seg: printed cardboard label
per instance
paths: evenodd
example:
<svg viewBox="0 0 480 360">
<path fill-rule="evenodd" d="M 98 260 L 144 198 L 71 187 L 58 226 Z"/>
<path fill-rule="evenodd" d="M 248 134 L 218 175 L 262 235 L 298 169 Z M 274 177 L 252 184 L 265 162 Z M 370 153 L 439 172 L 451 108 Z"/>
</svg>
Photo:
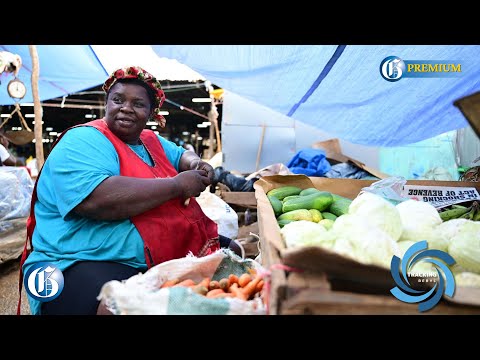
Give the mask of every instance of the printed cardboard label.
<svg viewBox="0 0 480 360">
<path fill-rule="evenodd" d="M 408 185 L 404 185 L 402 196 L 416 200 L 427 202 L 429 203 L 438 209 L 459 203 L 476 200 L 480 200 L 480 195 L 476 188 L 472 187 L 442 187 L 430 186 Z"/>
</svg>

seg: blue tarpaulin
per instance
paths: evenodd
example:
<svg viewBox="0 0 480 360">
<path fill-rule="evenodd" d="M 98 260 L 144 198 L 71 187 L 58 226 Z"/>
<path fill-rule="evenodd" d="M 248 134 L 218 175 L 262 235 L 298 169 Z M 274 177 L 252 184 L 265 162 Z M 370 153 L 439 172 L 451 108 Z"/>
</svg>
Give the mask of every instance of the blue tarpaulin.
<svg viewBox="0 0 480 360">
<path fill-rule="evenodd" d="M 42 101 L 71 94 L 96 86 L 104 82 L 108 75 L 104 69 L 93 51 L 89 45 L 37 45 L 36 48 L 38 53 L 39 65 L 39 78 L 38 87 L 40 100 Z M 32 103 L 33 99 L 31 83 L 31 79 L 32 63 L 28 45 L 0 45 L 0 51 L 6 51 L 11 53 L 20 55 L 22 62 L 22 66 L 18 74 L 18 78 L 24 82 L 27 88 L 27 94 L 20 102 Z M 1 84 L 0 89 L 0 105 L 10 105 L 15 103 L 14 99 L 10 98 L 6 90 L 7 83 L 13 78 L 13 74 L 3 73 L 0 77 Z"/>
<path fill-rule="evenodd" d="M 480 69 L 477 65 L 480 54 L 480 45 L 423 45 L 419 46 L 401 45 L 250 45 L 151 45 L 158 55 L 176 59 L 200 73 L 213 83 L 244 97 L 352 143 L 373 146 L 396 146 L 414 143 L 453 130 L 470 126 L 459 110 L 452 104 L 455 100 L 480 90 Z M 442 78 L 403 78 L 398 81 L 387 81 L 380 75 L 380 66 L 383 60 L 391 55 L 406 61 L 441 61 L 462 65 L 458 77 Z"/>
<path fill-rule="evenodd" d="M 453 104 L 455 100 L 480 90 L 480 67 L 476 66 L 480 53 L 480 46 L 473 45 L 265 45 L 153 45 L 151 47 L 158 56 L 174 59 L 188 66 L 219 87 L 274 110 L 295 120 L 315 127 L 340 139 L 356 144 L 371 146 L 397 146 L 415 143 L 449 131 L 469 127 L 468 121 Z M 40 64 L 39 97 L 42 101 L 74 93 L 101 84 L 108 77 L 101 60 L 90 45 L 37 45 Z M 398 81 L 387 81 L 380 74 L 381 62 L 389 56 L 395 56 L 407 61 L 440 61 L 461 64 L 461 72 L 457 77 L 443 78 L 425 77 L 403 78 Z M 7 51 L 21 56 L 24 64 L 18 76 L 31 89 L 30 79 L 32 66 L 27 45 L 0 45 L 0 51 Z M 11 76 L 3 74 L 0 78 L 0 105 L 12 105 L 15 101 L 9 97 L 3 84 L 9 81 Z M 30 90 L 21 102 L 32 102 L 32 95 Z"/>
</svg>

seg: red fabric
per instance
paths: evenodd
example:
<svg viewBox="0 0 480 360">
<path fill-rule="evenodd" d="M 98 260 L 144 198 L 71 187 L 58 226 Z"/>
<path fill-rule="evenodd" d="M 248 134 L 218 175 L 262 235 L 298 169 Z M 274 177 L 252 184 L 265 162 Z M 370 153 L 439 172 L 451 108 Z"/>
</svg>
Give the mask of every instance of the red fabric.
<svg viewBox="0 0 480 360">
<path fill-rule="evenodd" d="M 188 206 L 184 206 L 184 201 L 179 198 L 174 198 L 155 208 L 134 217 L 131 220 L 139 232 L 145 244 L 145 253 L 147 264 L 150 267 L 168 260 L 184 257 L 190 252 L 197 256 L 203 256 L 219 249 L 218 233 L 217 224 L 206 216 L 194 198 L 190 199 Z M 178 174 L 167 158 L 162 146 L 154 132 L 150 130 L 144 130 L 140 138 L 154 162 L 154 166 L 152 167 L 143 162 L 128 145 L 114 135 L 103 120 L 95 120 L 84 125 L 93 126 L 102 132 L 113 144 L 118 154 L 120 161 L 120 175 L 143 178 L 162 178 L 173 177 Z"/>
</svg>

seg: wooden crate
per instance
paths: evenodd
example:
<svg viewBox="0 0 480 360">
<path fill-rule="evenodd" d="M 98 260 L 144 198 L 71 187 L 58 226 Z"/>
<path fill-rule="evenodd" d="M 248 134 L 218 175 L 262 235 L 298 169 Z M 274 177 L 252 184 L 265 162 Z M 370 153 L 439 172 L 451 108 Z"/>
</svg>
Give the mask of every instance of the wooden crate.
<svg viewBox="0 0 480 360">
<path fill-rule="evenodd" d="M 350 259 L 318 247 L 286 249 L 284 244 L 270 204 L 266 196 L 267 190 L 259 183 L 255 185 L 260 238 L 261 256 L 262 265 L 271 271 L 268 299 L 269 314 L 276 315 L 299 314 L 319 314 L 323 315 L 338 314 L 378 315 L 401 314 L 421 315 L 440 314 L 480 314 L 480 289 L 458 287 L 454 299 L 444 298 L 432 309 L 424 313 L 418 312 L 418 304 L 409 304 L 396 299 L 389 291 L 395 284 L 388 269 L 362 264 Z M 369 186 L 373 181 L 362 180 L 317 178 L 311 180 L 305 176 L 296 175 L 290 176 L 264 178 L 263 181 L 271 181 L 272 188 L 294 183 L 303 188 L 314 186 L 353 199 L 363 187 Z M 480 187 L 476 183 L 422 181 L 414 181 L 407 184 L 454 186 Z"/>
</svg>

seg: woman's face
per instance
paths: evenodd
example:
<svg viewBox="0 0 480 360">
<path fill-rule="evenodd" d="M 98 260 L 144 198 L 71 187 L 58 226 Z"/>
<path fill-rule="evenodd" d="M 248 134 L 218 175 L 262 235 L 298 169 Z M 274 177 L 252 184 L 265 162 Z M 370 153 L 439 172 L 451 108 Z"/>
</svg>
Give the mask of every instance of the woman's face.
<svg viewBox="0 0 480 360">
<path fill-rule="evenodd" d="M 126 143 L 131 144 L 138 144 L 140 134 L 145 127 L 148 120 L 151 114 L 151 106 L 147 91 L 144 87 L 136 84 L 120 83 L 116 83 L 111 88 L 107 98 L 105 120 L 110 130 L 119 138 Z"/>
</svg>

